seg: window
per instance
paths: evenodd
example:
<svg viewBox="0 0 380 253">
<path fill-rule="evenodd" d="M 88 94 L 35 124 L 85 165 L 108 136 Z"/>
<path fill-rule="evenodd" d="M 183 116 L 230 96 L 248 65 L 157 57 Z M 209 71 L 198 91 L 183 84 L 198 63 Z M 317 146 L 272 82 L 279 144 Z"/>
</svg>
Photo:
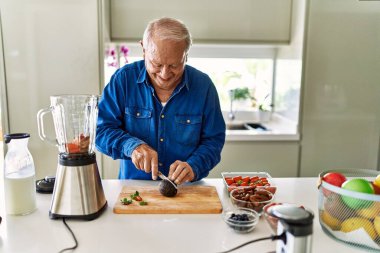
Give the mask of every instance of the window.
<svg viewBox="0 0 380 253">
<path fill-rule="evenodd" d="M 268 102 L 270 105 L 269 99 L 272 93 L 272 84 L 273 60 L 269 59 L 252 59 L 230 58 L 189 58 L 188 64 L 208 74 L 217 88 L 221 104 L 223 110 L 229 110 L 230 100 L 229 90 L 242 89 L 246 88 L 248 90 L 250 98 L 238 99 L 237 103 L 234 103 L 234 110 L 251 110 L 258 106 L 258 104 Z"/>
<path fill-rule="evenodd" d="M 267 109 L 272 110 L 292 120 L 298 121 L 299 103 L 302 61 L 298 59 L 289 60 L 283 59 L 276 59 L 276 49 L 269 47 L 219 46 L 221 45 L 194 46 L 190 50 L 187 64 L 192 66 L 209 75 L 216 87 L 219 95 L 221 106 L 223 111 L 230 111 L 231 94 L 230 91 L 244 91 L 246 96 L 240 96 L 240 100 L 236 95 L 233 105 L 233 111 L 257 111 L 260 105 Z M 108 83 L 111 76 L 117 69 L 127 63 L 130 63 L 142 59 L 142 52 L 139 44 L 109 44 L 106 49 L 105 64 L 105 83 Z"/>
</svg>

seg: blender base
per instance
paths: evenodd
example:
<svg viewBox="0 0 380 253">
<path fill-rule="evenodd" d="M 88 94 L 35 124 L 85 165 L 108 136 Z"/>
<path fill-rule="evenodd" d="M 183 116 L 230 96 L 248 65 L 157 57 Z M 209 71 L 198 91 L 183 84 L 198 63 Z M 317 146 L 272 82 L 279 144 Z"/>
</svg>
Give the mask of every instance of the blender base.
<svg viewBox="0 0 380 253">
<path fill-rule="evenodd" d="M 69 218 L 91 220 L 96 218 L 107 208 L 107 202 L 104 193 L 96 161 L 95 154 L 82 154 L 78 155 L 68 154 L 60 154 L 59 159 L 54 188 L 49 215 L 50 219 Z"/>
<path fill-rule="evenodd" d="M 107 201 L 102 208 L 98 211 L 94 213 L 90 214 L 80 215 L 71 215 L 61 214 L 51 213 L 53 212 L 49 211 L 49 218 L 52 219 L 56 219 L 67 218 L 72 219 L 89 220 L 87 221 L 93 220 L 99 217 L 107 208 Z"/>
</svg>

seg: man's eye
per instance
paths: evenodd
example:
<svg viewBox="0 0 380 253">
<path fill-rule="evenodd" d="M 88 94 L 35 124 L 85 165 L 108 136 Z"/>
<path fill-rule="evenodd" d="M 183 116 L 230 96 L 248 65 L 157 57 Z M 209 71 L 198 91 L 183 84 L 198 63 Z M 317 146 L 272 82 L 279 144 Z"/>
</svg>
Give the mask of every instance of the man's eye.
<svg viewBox="0 0 380 253">
<path fill-rule="evenodd" d="M 154 67 L 158 67 L 157 68 L 161 67 L 161 64 L 153 63 L 152 63 Z"/>
</svg>

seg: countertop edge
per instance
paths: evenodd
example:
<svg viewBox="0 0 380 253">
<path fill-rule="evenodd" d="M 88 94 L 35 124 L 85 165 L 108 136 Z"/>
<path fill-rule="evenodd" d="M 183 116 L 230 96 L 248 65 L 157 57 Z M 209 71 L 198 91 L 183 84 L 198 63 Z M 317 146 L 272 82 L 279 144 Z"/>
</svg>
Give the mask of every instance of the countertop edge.
<svg viewBox="0 0 380 253">
<path fill-rule="evenodd" d="M 227 142 L 234 141 L 300 141 L 300 134 L 278 134 L 272 133 L 266 134 L 250 133 L 252 134 L 247 133 L 243 133 L 247 131 L 231 130 L 227 130 L 226 135 L 226 140 Z"/>
</svg>

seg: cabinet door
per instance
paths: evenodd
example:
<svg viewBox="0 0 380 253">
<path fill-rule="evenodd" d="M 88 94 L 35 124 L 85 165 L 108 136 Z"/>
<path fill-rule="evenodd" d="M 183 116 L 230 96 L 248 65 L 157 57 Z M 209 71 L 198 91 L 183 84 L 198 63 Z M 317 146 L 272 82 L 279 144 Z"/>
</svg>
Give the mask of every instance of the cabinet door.
<svg viewBox="0 0 380 253">
<path fill-rule="evenodd" d="M 333 1 L 323 0 L 321 1 L 310 1 L 309 20 L 305 68 L 305 84 L 303 101 L 302 126 L 302 137 L 301 176 L 316 176 L 322 171 L 330 169 L 347 168 L 355 168 L 380 169 L 380 74 L 380 53 L 379 49 L 380 41 L 379 31 L 380 23 L 380 1 L 367 1 L 345 0 Z"/>
<path fill-rule="evenodd" d="M 274 177 L 297 177 L 298 173 L 298 161 L 299 147 L 298 142 L 276 142 L 272 141 L 266 142 L 256 141 L 252 142 L 246 141 L 238 142 L 240 141 L 229 141 L 231 142 L 226 142 L 222 152 L 222 161 L 210 172 L 209 177 L 221 177 L 221 172 L 257 172 L 262 171 L 267 172 Z"/>
<path fill-rule="evenodd" d="M 47 175 L 55 175 L 57 164 L 57 148 L 41 141 L 38 136 L 37 130 L 36 115 L 39 109 L 48 107 L 50 103 L 49 96 L 60 94 L 99 94 L 100 87 L 99 76 L 99 52 L 97 0 L 78 0 L 2 0 L 1 7 L 2 30 L 6 77 L 6 84 L 10 132 L 31 132 L 29 147 L 35 161 L 38 179 Z M 55 136 L 53 127 L 47 123 L 47 132 L 51 137 Z M 48 116 L 45 121 L 51 120 Z"/>
<path fill-rule="evenodd" d="M 111 0 L 111 34 L 112 39 L 116 39 L 138 41 L 142 38 L 143 32 L 147 24 L 150 20 L 166 16 L 180 19 L 188 26 L 193 37 L 198 42 L 202 41 L 213 42 L 255 42 L 259 43 L 268 42 L 276 42 L 289 43 L 290 37 L 291 16 L 292 0 L 210 0 L 206 1 L 200 0 L 185 1 L 177 0 L 167 0 L 163 1 L 149 0 Z"/>
</svg>

